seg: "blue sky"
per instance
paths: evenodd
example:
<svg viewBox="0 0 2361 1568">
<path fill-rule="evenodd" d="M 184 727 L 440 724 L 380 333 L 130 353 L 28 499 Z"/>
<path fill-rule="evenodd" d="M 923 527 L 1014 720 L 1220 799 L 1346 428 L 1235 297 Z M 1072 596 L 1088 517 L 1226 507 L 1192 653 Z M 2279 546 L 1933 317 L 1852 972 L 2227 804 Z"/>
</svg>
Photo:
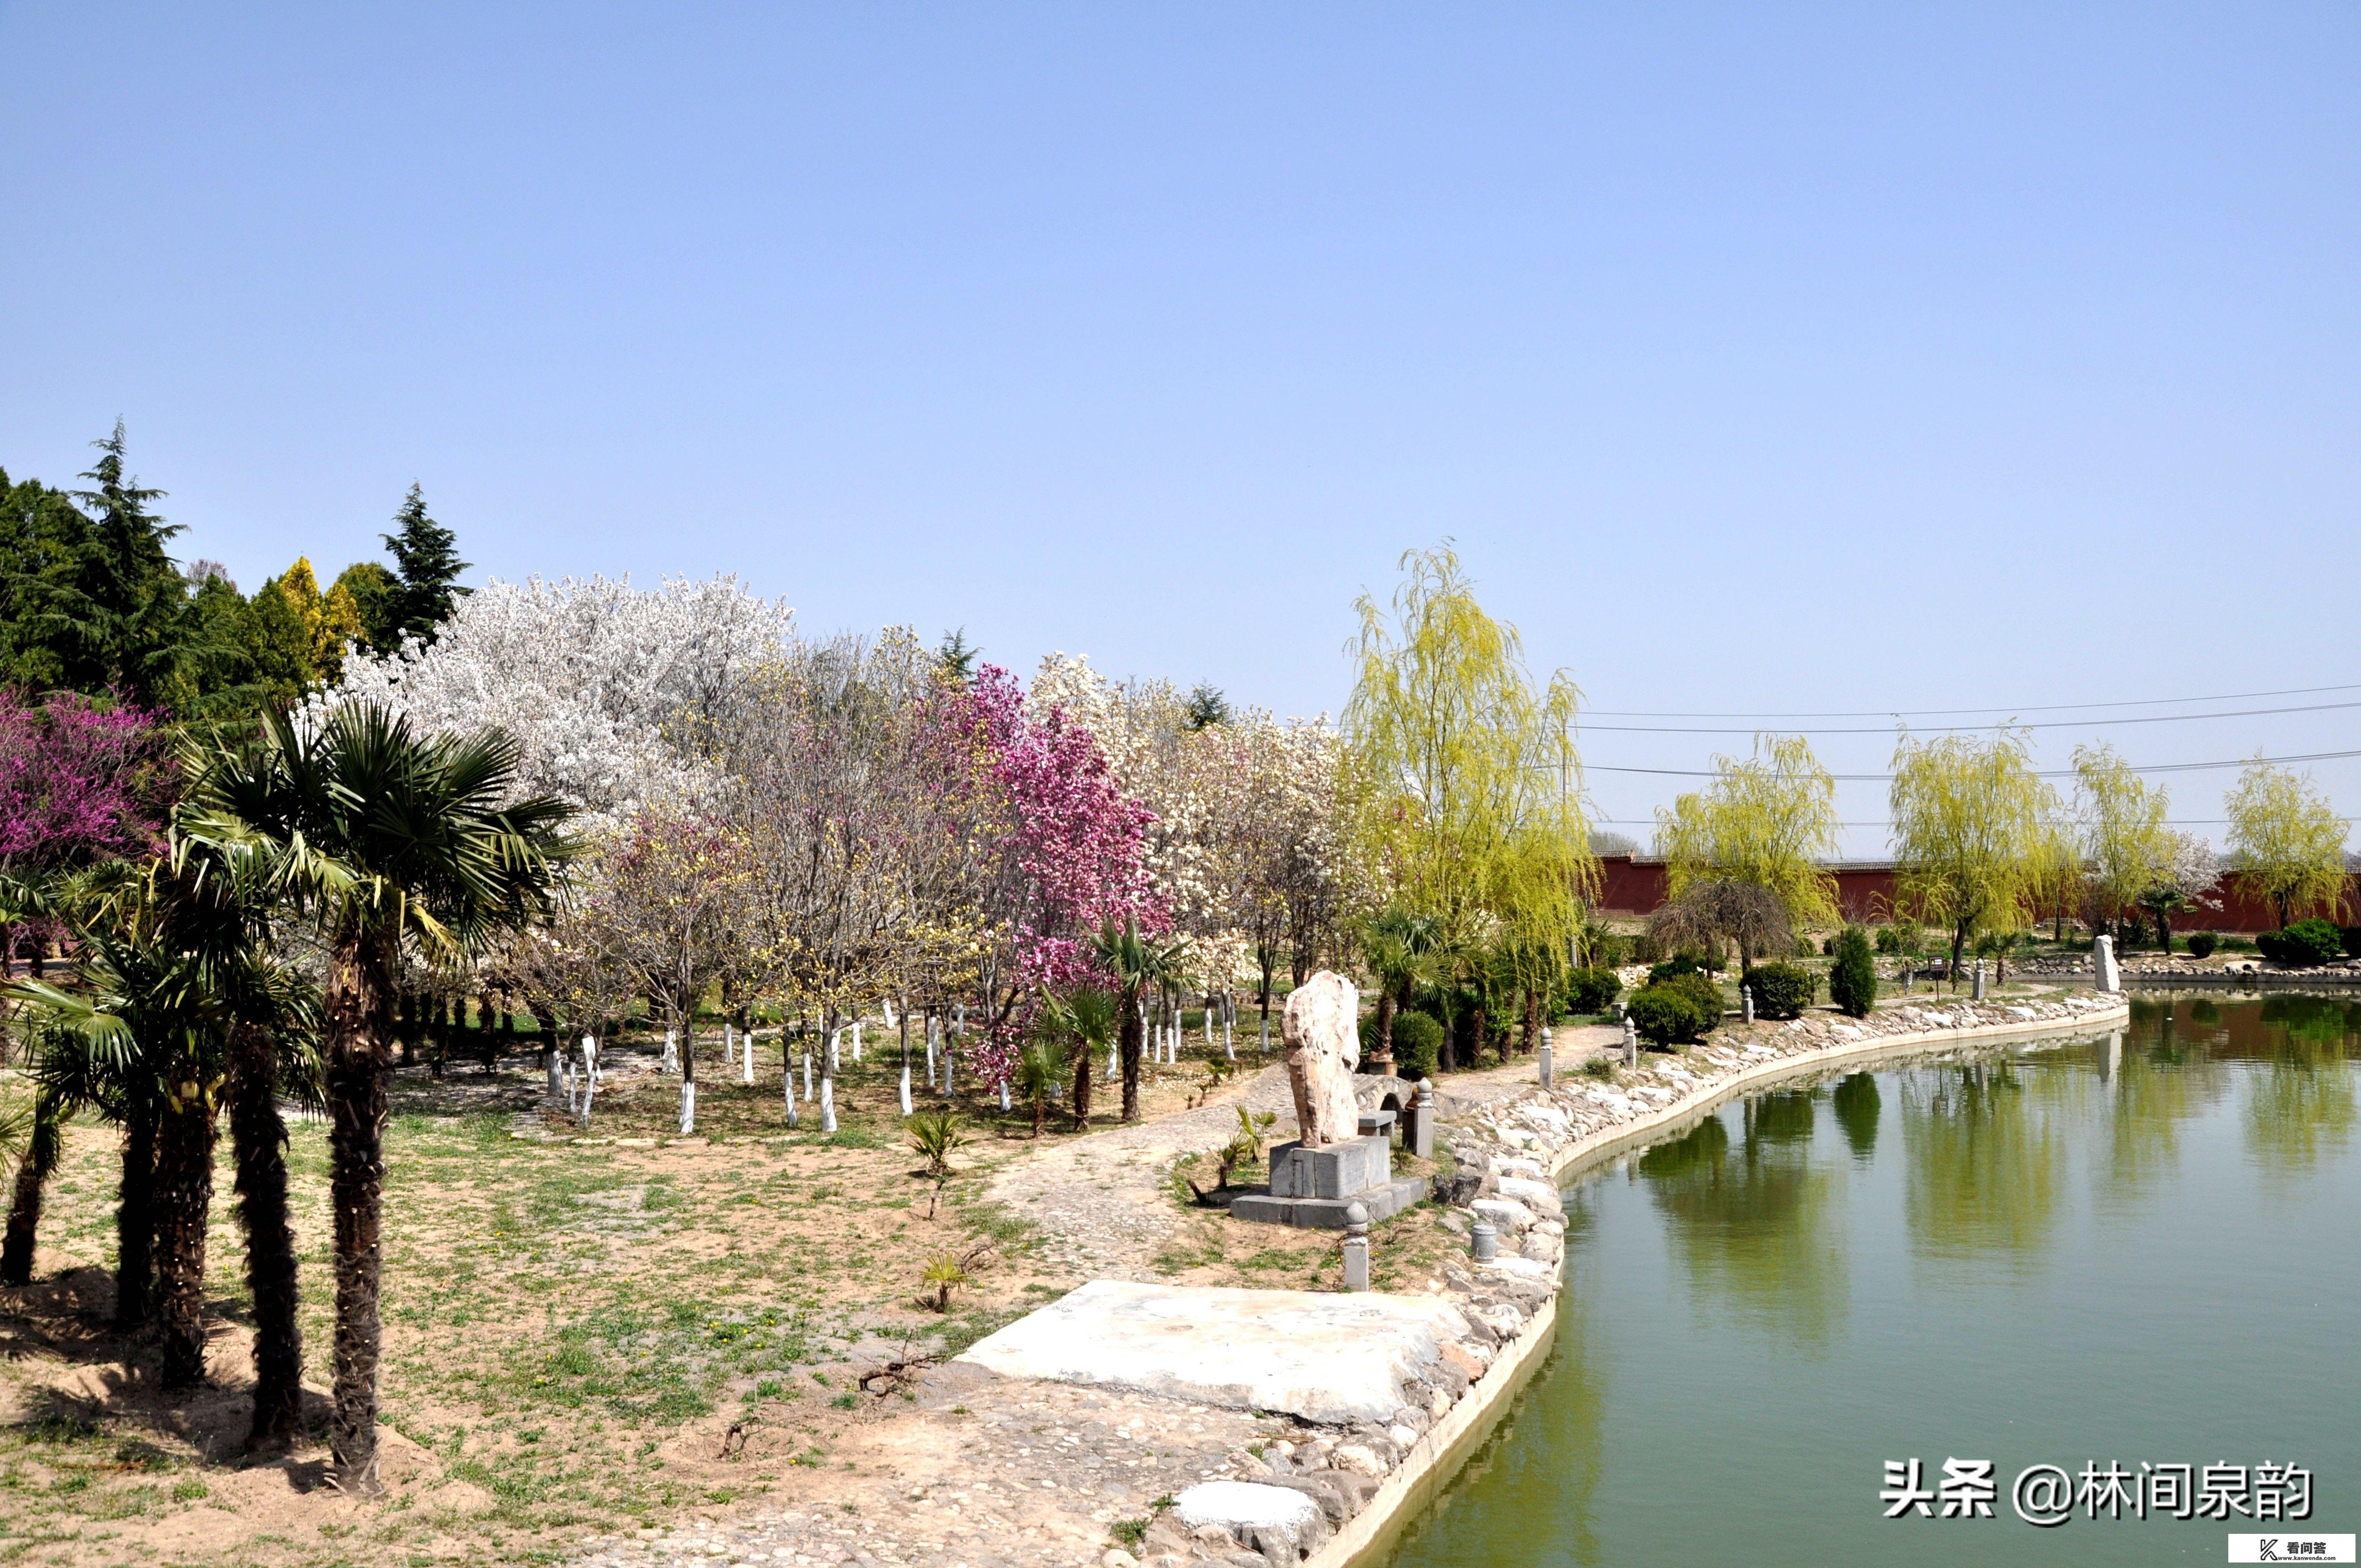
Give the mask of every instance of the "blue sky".
<svg viewBox="0 0 2361 1568">
<path fill-rule="evenodd" d="M 2361 9 L 2345 4 L 2260 6 L 1466 7 L 147 7 L 0 5 L 0 183 L 11 214 L 0 269 L 12 373 L 0 383 L 0 466 L 60 481 L 118 414 L 187 545 L 252 585 L 304 552 L 326 573 L 367 554 L 412 477 L 485 575 L 736 572 L 818 626 L 956 626 L 1019 670 L 1053 647 L 1301 713 L 1342 703 L 1354 595 L 1389 587 L 1400 550 L 1454 536 L 1490 605 L 1606 710 L 1875 710 L 2172 697 L 2361 682 L 2353 596 L 2361 518 Z M 2142 763 L 2361 748 L 2358 709 L 2040 733 L 2046 761 L 2106 733 Z M 1590 763 L 1693 768 L 1745 738 L 1591 732 Z M 1640 819 L 1680 781 L 1594 772 L 1602 816 Z M 2214 818 L 2228 773 L 2177 777 L 2175 816 Z M 1825 737 L 1839 770 L 1877 772 L 1891 740 Z M 2361 763 L 2315 769 L 2343 810 L 2361 810 Z M 1848 818 L 1882 819 L 1880 786 L 1847 785 Z"/>
</svg>

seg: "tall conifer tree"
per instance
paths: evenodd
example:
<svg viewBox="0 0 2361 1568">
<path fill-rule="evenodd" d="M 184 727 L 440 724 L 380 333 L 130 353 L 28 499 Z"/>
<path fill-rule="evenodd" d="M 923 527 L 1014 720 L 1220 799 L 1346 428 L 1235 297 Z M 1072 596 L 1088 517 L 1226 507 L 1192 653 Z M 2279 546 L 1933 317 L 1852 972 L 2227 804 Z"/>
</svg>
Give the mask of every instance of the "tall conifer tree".
<svg viewBox="0 0 2361 1568">
<path fill-rule="evenodd" d="M 469 591 L 456 581 L 470 565 L 457 557 L 454 532 L 434 521 L 427 512 L 421 487 L 414 482 L 395 519 L 398 532 L 381 536 L 395 563 L 400 585 L 392 597 L 395 635 L 413 635 L 431 641 L 434 630 L 450 612 L 455 598 Z"/>
</svg>

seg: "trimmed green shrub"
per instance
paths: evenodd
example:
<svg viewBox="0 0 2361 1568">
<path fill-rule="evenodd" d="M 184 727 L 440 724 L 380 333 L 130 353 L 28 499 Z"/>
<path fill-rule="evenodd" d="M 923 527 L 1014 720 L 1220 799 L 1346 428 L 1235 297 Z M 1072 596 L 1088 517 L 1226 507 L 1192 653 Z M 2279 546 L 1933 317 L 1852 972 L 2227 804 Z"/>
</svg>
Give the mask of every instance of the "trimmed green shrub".
<svg viewBox="0 0 2361 1568">
<path fill-rule="evenodd" d="M 1607 1012 L 1622 987 L 1612 970 L 1595 968 L 1581 968 L 1569 970 L 1563 984 L 1561 995 L 1565 1011 L 1573 1015 L 1591 1015 Z"/>
<path fill-rule="evenodd" d="M 1697 974 L 1702 972 L 1696 957 L 1687 951 L 1682 951 L 1666 959 L 1653 964 L 1649 970 L 1648 984 L 1654 985 L 1676 976 Z"/>
<path fill-rule="evenodd" d="M 1701 972 L 1673 975 L 1654 983 L 1656 987 L 1665 988 L 1685 993 L 1691 997 L 1712 1023 L 1719 1023 L 1727 1008 L 1719 985 L 1711 977 Z"/>
<path fill-rule="evenodd" d="M 1865 1016 L 1873 1009 L 1878 987 L 1869 936 L 1860 927 L 1850 927 L 1838 938 L 1834 961 L 1829 973 L 1829 991 L 1832 1002 L 1846 1014 L 1856 1017 Z"/>
<path fill-rule="evenodd" d="M 1772 1020 L 1792 1020 L 1811 1005 L 1816 996 L 1817 978 L 1812 971 L 1795 965 L 1783 962 L 1759 965 L 1742 981 L 1752 988 L 1757 1016 Z"/>
<path fill-rule="evenodd" d="M 1391 1023 L 1391 1048 L 1397 1074 L 1406 1079 L 1423 1079 L 1435 1074 L 1444 1036 L 1442 1023 L 1424 1012 L 1406 1009 L 1397 1012 Z M 1376 1019 L 1374 1014 L 1362 1019 L 1359 1028 L 1364 1057 L 1375 1049 Z"/>
<path fill-rule="evenodd" d="M 2262 934 L 2256 938 L 2257 948 L 2268 959 L 2291 967 L 2311 967 L 2333 962 L 2344 956 L 2345 947 L 2342 932 L 2325 919 L 2312 918 L 2294 923 L 2279 931 Z"/>
<path fill-rule="evenodd" d="M 2201 959 L 2208 958 L 2216 950 L 2218 940 L 2214 933 L 2208 931 L 2199 931 L 2189 934 L 2187 940 L 2188 949 L 2191 956 Z"/>
<path fill-rule="evenodd" d="M 1626 1007 L 1637 1035 L 1655 1045 L 1666 1047 L 1697 1041 L 1720 1020 L 1719 1004 L 1709 1009 L 1699 1002 L 1694 990 L 1675 980 L 1645 987 L 1634 993 Z"/>
</svg>

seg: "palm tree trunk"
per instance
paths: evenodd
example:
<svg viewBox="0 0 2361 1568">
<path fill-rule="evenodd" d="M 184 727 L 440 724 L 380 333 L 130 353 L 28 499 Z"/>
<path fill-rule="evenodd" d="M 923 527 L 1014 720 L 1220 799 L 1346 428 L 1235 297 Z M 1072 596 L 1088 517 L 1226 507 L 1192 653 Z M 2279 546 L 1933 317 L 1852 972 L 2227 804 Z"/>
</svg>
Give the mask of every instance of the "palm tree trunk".
<svg viewBox="0 0 2361 1568">
<path fill-rule="evenodd" d="M 143 1327 L 149 1317 L 152 1293 L 152 1264 L 155 1230 L 153 1201 L 157 1135 L 155 1107 L 144 1094 L 137 1096 L 126 1122 L 117 1217 L 118 1253 L 115 1327 L 126 1332 Z"/>
<path fill-rule="evenodd" d="M 379 1288 L 382 1260 L 383 1136 L 389 1110 L 383 1015 L 396 954 L 389 936 L 340 934 L 332 954 L 324 1004 L 326 1040 L 325 1091 L 331 1116 L 331 1193 L 336 1288 L 331 1442 L 335 1484 L 349 1496 L 375 1497 L 384 1492 L 378 1468 L 377 1376 L 380 1352 Z"/>
<path fill-rule="evenodd" d="M 1073 1050 L 1073 1101 L 1072 1113 L 1074 1132 L 1087 1131 L 1091 1106 L 1093 1067 L 1092 1047 L 1088 1039 L 1077 1036 Z"/>
<path fill-rule="evenodd" d="M 16 1174 L 4 1243 L 0 1243 L 0 1285 L 21 1286 L 31 1283 L 38 1226 L 47 1180 L 57 1164 L 60 1141 L 60 1119 L 54 1102 L 45 1095 L 37 1100 L 30 1145 Z"/>
<path fill-rule="evenodd" d="M 247 1276 L 254 1305 L 255 1407 L 247 1445 L 253 1450 L 277 1450 L 292 1442 L 300 1428 L 302 1345 L 297 1313 L 297 1261 L 288 1204 L 288 1178 L 284 1149 L 288 1136 L 275 1100 L 275 1043 L 265 1030 L 243 1022 L 234 1027 L 230 1045 L 228 1112 L 235 1155 L 237 1215 L 247 1241 Z"/>
<path fill-rule="evenodd" d="M 1381 1076 L 1393 1076 L 1393 1060 L 1391 1049 L 1392 1028 L 1397 1009 L 1392 994 L 1381 987 L 1377 1006 L 1374 1032 L 1374 1048 L 1371 1054 L 1370 1067 Z"/>
<path fill-rule="evenodd" d="M 1139 1011 L 1136 1005 L 1121 1006 L 1118 1039 L 1122 1078 L 1122 1121 L 1126 1124 L 1138 1123 L 1142 1118 L 1139 1090 L 1144 1041 L 1141 1029 Z"/>
<path fill-rule="evenodd" d="M 214 1111 L 201 1095 L 174 1109 L 167 1105 L 159 1122 L 154 1201 L 157 1219 L 157 1316 L 162 1352 L 161 1384 L 167 1389 L 190 1387 L 203 1382 L 205 1375 L 203 1302 L 206 1234 L 213 1184 L 213 1157 L 216 1131 Z"/>
</svg>

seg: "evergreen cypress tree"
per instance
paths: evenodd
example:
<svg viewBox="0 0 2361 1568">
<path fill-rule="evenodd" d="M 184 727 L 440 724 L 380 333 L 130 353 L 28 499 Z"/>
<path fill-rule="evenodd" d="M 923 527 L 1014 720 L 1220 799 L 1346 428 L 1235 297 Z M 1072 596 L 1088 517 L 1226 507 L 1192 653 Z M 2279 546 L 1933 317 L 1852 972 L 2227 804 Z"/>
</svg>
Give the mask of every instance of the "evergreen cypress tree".
<svg viewBox="0 0 2361 1568">
<path fill-rule="evenodd" d="M 89 516 L 91 527 L 71 585 L 46 618 L 70 639 L 66 672 L 71 685 L 86 691 L 113 686 L 139 703 L 159 706 L 187 694 L 175 689 L 188 650 L 188 587 L 164 546 L 182 530 L 147 510 L 166 492 L 141 487 L 125 472 L 125 426 L 119 419 L 109 437 L 92 444 L 103 453 L 95 466 L 81 475 L 95 488 L 71 493 Z"/>
<path fill-rule="evenodd" d="M 381 536 L 395 563 L 399 585 L 391 598 L 395 635 L 411 634 L 431 641 L 434 630 L 450 612 L 455 598 L 470 591 L 457 585 L 457 579 L 471 565 L 457 558 L 455 533 L 428 516 L 420 485 L 413 483 L 395 520 L 399 532 Z"/>
</svg>

